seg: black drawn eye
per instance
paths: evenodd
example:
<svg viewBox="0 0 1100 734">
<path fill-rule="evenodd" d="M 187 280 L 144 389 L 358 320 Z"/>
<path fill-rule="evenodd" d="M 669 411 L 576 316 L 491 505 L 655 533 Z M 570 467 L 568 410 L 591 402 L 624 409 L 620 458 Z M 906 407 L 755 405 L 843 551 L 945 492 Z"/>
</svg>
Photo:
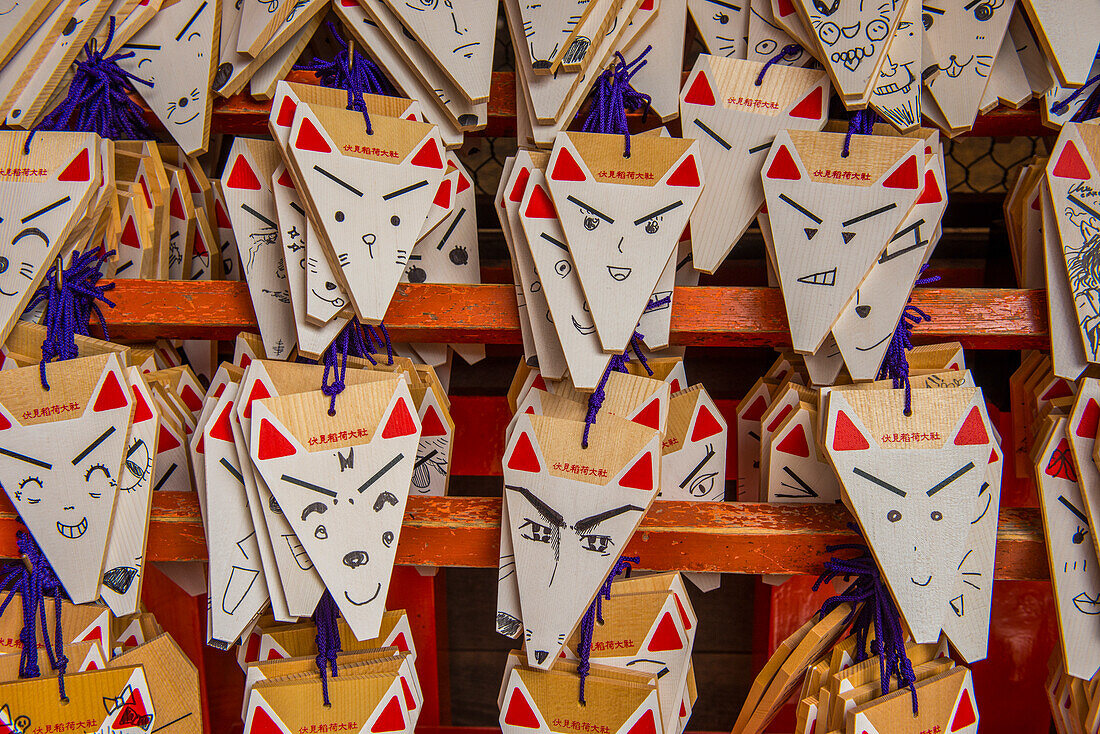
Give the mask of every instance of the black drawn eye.
<svg viewBox="0 0 1100 734">
<path fill-rule="evenodd" d="M 554 270 L 561 278 L 565 278 L 570 274 L 572 267 L 568 260 L 563 259 L 556 262 L 554 266 Z"/>
<path fill-rule="evenodd" d="M 338 222 L 343 222 L 345 218 L 344 212 L 337 210 L 334 215 L 334 219 Z"/>
<path fill-rule="evenodd" d="M 841 33 L 840 28 L 834 22 L 827 22 L 820 27 L 818 34 L 823 43 L 830 46 L 835 44 L 839 40 Z"/>
<path fill-rule="evenodd" d="M 866 34 L 869 40 L 874 41 L 881 40 L 886 37 L 889 31 L 888 24 L 881 19 L 876 19 L 868 23 L 866 30 Z"/>
<path fill-rule="evenodd" d="M 24 489 L 28 484 L 33 483 L 37 485 L 40 489 L 43 488 L 41 481 L 38 477 L 28 477 L 20 482 L 19 486 L 20 490 Z"/>
<path fill-rule="evenodd" d="M 943 519 L 942 513 L 939 511 L 933 511 L 931 514 L 931 519 L 937 522 Z"/>
<path fill-rule="evenodd" d="M 396 227 L 400 225 L 401 221 L 399 216 L 393 215 L 390 219 L 391 225 Z"/>
<path fill-rule="evenodd" d="M 353 551 L 346 554 L 345 555 L 342 560 L 343 564 L 353 569 L 365 564 L 368 563 L 369 558 L 367 553 L 363 551 Z"/>
<path fill-rule="evenodd" d="M 887 520 L 893 523 L 899 521 L 902 517 L 900 512 L 896 510 L 891 510 L 887 515 Z"/>
<path fill-rule="evenodd" d="M 777 47 L 777 42 L 772 39 L 765 39 L 756 45 L 755 50 L 758 54 L 765 55 L 772 55 L 775 51 Z"/>
<path fill-rule="evenodd" d="M 610 536 L 602 535 L 589 534 L 581 536 L 581 546 L 583 550 L 603 554 L 607 553 L 609 546 L 613 544 Z"/>
<path fill-rule="evenodd" d="M 9 264 L 8 258 L 4 257 L 0 257 L 0 273 L 6 272 L 8 268 Z"/>
<path fill-rule="evenodd" d="M 692 496 L 699 497 L 705 496 L 713 490 L 714 484 L 714 479 L 718 472 L 716 472 L 700 475 L 690 487 L 689 491 Z"/>
<path fill-rule="evenodd" d="M 519 528 L 522 532 L 526 527 L 529 531 L 521 536 L 532 541 L 549 544 L 551 541 L 551 528 L 526 518 Z"/>
<path fill-rule="evenodd" d="M 1072 542 L 1075 544 L 1079 544 L 1083 543 L 1088 531 L 1086 530 L 1088 529 L 1078 526 L 1076 531 L 1072 537 Z"/>
<path fill-rule="evenodd" d="M 109 481 L 111 478 L 110 472 L 104 464 L 95 464 L 86 471 L 85 478 L 86 482 L 90 481 L 92 474 L 98 471 L 102 473 Z"/>
<path fill-rule="evenodd" d="M 144 63 L 150 62 L 153 60 L 149 58 L 145 58 L 138 62 L 137 67 L 139 69 L 141 68 Z"/>
<path fill-rule="evenodd" d="M 382 536 L 382 541 L 385 547 L 390 548 L 394 540 L 394 534 L 390 531 L 385 531 Z"/>
<path fill-rule="evenodd" d="M 845 244 L 849 243 L 857 234 L 854 232 L 849 232 L 845 231 L 841 233 Z"/>
<path fill-rule="evenodd" d="M 713 18 L 717 23 L 724 25 L 729 22 L 729 16 L 724 13 L 716 13 Z"/>
<path fill-rule="evenodd" d="M 189 36 L 188 35 L 187 42 L 193 41 L 192 40 L 197 37 L 201 39 L 201 33 L 197 32 L 192 32 Z"/>
<path fill-rule="evenodd" d="M 328 539 L 327 530 L 324 525 L 319 525 L 314 532 L 315 538 L 321 540 Z"/>
<path fill-rule="evenodd" d="M 973 8 L 975 18 L 979 21 L 986 21 L 992 18 L 995 10 L 1003 5 L 1003 0 L 987 0 Z"/>
<path fill-rule="evenodd" d="M 283 514 L 281 508 L 276 499 L 272 496 L 269 502 L 269 509 L 274 513 L 279 514 Z"/>
<path fill-rule="evenodd" d="M 314 502 L 305 507 L 300 518 L 305 521 L 310 514 L 315 512 L 323 514 L 328 510 L 327 506 L 320 502 Z"/>
<path fill-rule="evenodd" d="M 583 223 L 587 231 L 592 231 L 596 230 L 600 222 L 599 218 L 591 215 L 586 215 L 584 218 Z"/>
<path fill-rule="evenodd" d="M 654 234 L 658 232 L 660 224 L 659 219 L 655 218 L 646 222 L 645 227 L 645 231 L 649 234 Z"/>
</svg>

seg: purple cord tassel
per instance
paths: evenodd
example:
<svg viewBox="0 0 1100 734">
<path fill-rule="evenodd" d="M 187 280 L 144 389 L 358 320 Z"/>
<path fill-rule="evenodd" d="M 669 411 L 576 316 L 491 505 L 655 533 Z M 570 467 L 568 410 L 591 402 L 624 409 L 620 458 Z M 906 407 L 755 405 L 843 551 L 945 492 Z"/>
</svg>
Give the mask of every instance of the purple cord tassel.
<svg viewBox="0 0 1100 734">
<path fill-rule="evenodd" d="M 363 114 L 368 134 L 373 134 L 372 124 L 362 95 L 366 93 L 389 96 L 395 96 L 396 92 L 393 86 L 374 62 L 353 48 L 349 51 L 349 45 L 340 35 L 332 22 L 328 22 L 327 27 L 341 49 L 332 60 L 325 60 L 315 57 L 311 64 L 296 65 L 295 69 L 312 71 L 316 73 L 323 86 L 346 90 L 348 98 L 347 110 L 357 110 Z"/>
<path fill-rule="evenodd" d="M 774 64 L 778 63 L 788 56 L 792 57 L 803 50 L 800 44 L 793 43 L 786 46 L 778 53 L 768 60 L 764 65 L 755 81 L 755 86 L 762 86 L 766 73 Z"/>
<path fill-rule="evenodd" d="M 844 143 L 841 155 L 846 159 L 849 155 L 849 151 L 851 139 L 854 134 L 868 135 L 873 133 L 873 129 L 874 125 L 877 121 L 877 115 L 872 109 L 868 108 L 867 109 L 855 111 L 849 121 L 849 127 L 845 137 Z"/>
<path fill-rule="evenodd" d="M 331 706 L 328 691 L 328 674 L 338 678 L 337 657 L 342 650 L 337 620 L 338 616 L 338 608 L 327 588 L 321 597 L 313 615 L 313 620 L 316 627 L 316 642 L 318 651 L 316 662 L 322 683 L 323 703 L 326 707 Z"/>
<path fill-rule="evenodd" d="M 612 356 L 601 378 L 592 394 L 589 398 L 582 441 L 582 448 L 587 449 L 590 428 L 595 422 L 598 413 L 606 396 L 605 391 L 606 384 L 611 372 L 627 373 L 626 363 L 630 360 L 629 352 L 632 348 L 637 358 L 649 375 L 653 374 L 644 355 L 641 350 L 641 342 L 645 337 L 636 330 L 631 338 L 629 346 L 623 353 Z M 647 311 L 667 303 L 669 299 L 665 297 L 647 307 Z"/>
<path fill-rule="evenodd" d="M 632 565 L 640 562 L 640 557 L 620 557 L 596 595 L 594 600 L 582 618 L 580 625 L 580 642 L 577 652 L 580 662 L 577 668 L 577 672 L 580 678 L 579 691 L 579 704 L 586 705 L 584 693 L 585 687 L 585 682 L 590 670 L 590 655 L 595 622 L 603 624 L 602 611 L 602 600 L 611 598 L 611 584 L 618 575 L 622 574 L 629 579 Z"/>
<path fill-rule="evenodd" d="M 89 323 L 91 315 L 96 315 L 105 340 L 109 340 L 105 320 L 97 301 L 101 301 L 111 307 L 116 305 L 104 295 L 116 284 L 99 285 L 101 274 L 98 267 L 113 252 L 103 253 L 101 248 L 80 254 L 74 253 L 67 269 L 63 269 L 62 259 L 58 258 L 47 272 L 46 277 L 27 305 L 27 311 L 46 301 L 45 325 L 46 337 L 42 346 L 42 359 L 40 363 L 41 381 L 45 391 L 50 389 L 46 376 L 46 362 L 71 359 L 79 356 L 74 335 L 90 336 Z"/>
<path fill-rule="evenodd" d="M 38 647 L 36 622 L 40 621 L 43 641 L 51 667 L 58 672 L 59 700 L 66 701 L 64 677 L 69 659 L 64 655 L 61 619 L 61 603 L 64 596 L 63 587 L 42 551 L 28 532 L 18 531 L 17 544 L 21 554 L 25 557 L 30 568 L 22 562 L 10 564 L 6 569 L 0 583 L 0 589 L 8 589 L 8 594 L 0 606 L 1 616 L 17 593 L 21 596 L 23 627 L 20 633 L 21 653 L 19 673 L 21 678 L 37 678 L 41 674 L 38 664 Z M 55 623 L 54 638 L 51 644 L 48 627 L 45 600 L 47 594 L 52 595 L 55 603 Z"/>
<path fill-rule="evenodd" d="M 354 317 L 341 331 L 329 346 L 322 353 L 320 361 L 325 367 L 322 379 L 321 391 L 331 398 L 328 414 L 332 416 L 336 415 L 336 396 L 343 392 L 346 386 L 345 380 L 349 355 L 366 359 L 376 366 L 374 345 L 376 340 L 380 346 L 382 343 L 373 327 L 362 327 Z M 389 364 L 393 365 L 393 352 L 385 326 L 380 326 L 386 336 L 385 344 L 388 350 Z"/>
<path fill-rule="evenodd" d="M 1100 75 L 1096 75 L 1086 81 L 1083 85 L 1076 89 L 1065 99 L 1052 104 L 1050 110 L 1052 114 L 1057 115 L 1061 114 L 1079 97 L 1100 80 Z M 1094 93 L 1085 106 L 1074 115 L 1072 122 L 1081 122 L 1090 119 L 1095 116 L 1097 106 L 1100 105 L 1100 100 Z M 1086 108 L 1091 108 L 1091 114 L 1087 114 L 1079 119 L 1078 118 Z M 1099 54 L 1096 58 L 1100 58 Z"/>
<path fill-rule="evenodd" d="M 913 326 L 918 323 L 931 321 L 931 317 L 921 309 L 907 302 L 885 355 L 877 379 L 881 380 L 892 379 L 894 389 L 905 388 L 904 415 L 909 416 L 911 412 L 911 390 L 907 352 L 914 347 L 911 337 Z M 914 285 L 920 286 L 938 282 L 941 276 L 920 277 L 928 266 L 923 264 Z"/>
<path fill-rule="evenodd" d="M 881 693 L 885 695 L 889 692 L 891 678 L 897 678 L 899 688 L 908 687 L 911 694 L 914 717 L 918 711 L 918 702 L 915 690 L 915 674 L 905 648 L 905 637 L 899 613 L 882 579 L 881 574 L 866 546 L 859 544 L 843 544 L 825 548 L 830 553 L 840 550 L 857 550 L 859 554 L 850 558 L 833 557 L 824 563 L 825 570 L 815 582 L 812 588 L 815 592 L 824 584 L 838 578 L 847 580 L 855 576 L 855 581 L 842 593 L 831 597 L 824 602 L 818 613 L 821 619 L 845 602 L 854 607 L 844 623 L 852 622 L 852 631 L 856 636 L 855 661 L 860 662 L 868 658 L 867 639 L 873 624 L 876 639 L 870 643 L 870 653 L 879 657 Z M 852 524 L 848 524 L 855 532 L 859 530 Z"/>
<path fill-rule="evenodd" d="M 631 78 L 648 63 L 644 58 L 653 47 L 648 45 L 633 61 L 627 63 L 621 53 L 615 52 L 616 62 L 602 73 L 594 82 L 588 114 L 581 127 L 581 131 L 608 134 L 620 134 L 624 136 L 624 158 L 630 158 L 630 135 L 626 111 L 644 110 L 643 121 L 648 113 L 651 102 L 651 97 L 634 89 L 630 83 Z"/>
<path fill-rule="evenodd" d="M 130 94 L 135 92 L 134 81 L 153 87 L 152 83 L 127 72 L 118 65 L 118 61 L 133 57 L 133 51 L 107 56 L 115 32 L 115 19 L 112 15 L 104 48 L 100 51 L 94 37 L 84 45 L 85 60 L 75 63 L 75 71 L 66 98 L 31 130 L 24 144 L 24 154 L 29 153 L 30 145 L 35 133 L 40 130 L 94 132 L 105 138 L 120 140 L 152 139 L 140 107 L 131 99 Z"/>
</svg>

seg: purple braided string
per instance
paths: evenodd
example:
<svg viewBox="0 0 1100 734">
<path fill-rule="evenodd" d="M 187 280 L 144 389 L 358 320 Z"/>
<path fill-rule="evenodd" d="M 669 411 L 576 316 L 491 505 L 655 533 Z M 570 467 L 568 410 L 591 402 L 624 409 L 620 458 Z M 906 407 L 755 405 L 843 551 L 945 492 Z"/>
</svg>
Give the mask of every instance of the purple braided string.
<svg viewBox="0 0 1100 734">
<path fill-rule="evenodd" d="M 786 46 L 778 53 L 768 60 L 764 65 L 755 81 L 755 86 L 762 86 L 766 73 L 774 64 L 778 63 L 788 56 L 793 57 L 804 49 L 797 43 L 793 43 Z"/>
<path fill-rule="evenodd" d="M 1088 99 L 1071 118 L 1071 122 L 1083 122 L 1096 118 L 1100 109 L 1100 86 L 1095 86 L 1090 94 Z M 1095 78 L 1088 83 L 1096 82 Z M 1100 78 L 1099 74 L 1097 78 Z"/>
<path fill-rule="evenodd" d="M 337 657 L 342 650 L 337 620 L 338 616 L 338 611 L 335 601 L 326 588 L 320 599 L 312 618 L 316 627 L 316 642 L 318 651 L 316 662 L 322 683 L 323 703 L 325 707 L 331 706 L 328 690 L 328 674 L 338 678 Z"/>
<path fill-rule="evenodd" d="M 362 95 L 366 93 L 389 96 L 395 96 L 396 92 L 393 86 L 374 62 L 353 48 L 349 51 L 349 45 L 340 35 L 333 23 L 329 20 L 327 27 L 341 50 L 330 60 L 324 60 L 315 56 L 312 63 L 296 65 L 295 69 L 311 71 L 315 72 L 323 86 L 346 90 L 347 94 L 347 109 L 362 112 L 365 121 L 367 134 L 373 134 L 372 124 Z"/>
<path fill-rule="evenodd" d="M 22 562 L 10 564 L 0 582 L 0 589 L 8 589 L 8 594 L 0 606 L 0 616 L 6 610 L 16 594 L 20 594 L 24 626 L 20 632 L 21 654 L 19 673 L 21 678 L 37 678 L 41 674 L 38 664 L 38 647 L 36 621 L 40 619 L 43 642 L 51 668 L 58 671 L 59 699 L 66 702 L 64 678 L 69 660 L 64 654 L 64 640 L 61 623 L 61 605 L 64 594 L 63 587 L 42 551 L 29 533 L 21 530 L 17 534 L 17 547 L 30 565 L 30 570 Z M 53 596 L 55 605 L 55 628 L 52 648 L 47 624 L 45 598 L 46 593 Z"/>
<path fill-rule="evenodd" d="M 581 131 L 606 134 L 620 134 L 624 136 L 624 157 L 629 159 L 631 142 L 627 115 L 627 111 L 643 110 L 643 122 L 648 114 L 651 102 L 651 97 L 634 89 L 630 83 L 633 76 L 648 63 L 644 58 L 653 47 L 648 45 L 633 61 L 627 63 L 621 53 L 615 52 L 616 62 L 600 74 L 594 83 L 588 113 L 581 127 Z"/>
<path fill-rule="evenodd" d="M 98 133 L 103 138 L 132 140 L 153 138 L 141 110 L 129 95 L 135 92 L 133 81 L 152 87 L 152 83 L 123 70 L 117 62 L 132 57 L 136 54 L 132 51 L 106 57 L 114 36 L 115 19 L 112 15 L 104 48 L 100 52 L 96 39 L 89 40 L 84 47 L 85 60 L 75 62 L 75 72 L 64 100 L 32 129 L 24 144 L 24 155 L 29 153 L 31 141 L 37 131 L 63 130 Z"/>
<path fill-rule="evenodd" d="M 353 318 L 322 353 L 320 361 L 325 367 L 322 379 L 321 391 L 331 399 L 328 415 L 332 416 L 336 415 L 336 396 L 343 392 L 346 386 L 345 380 L 349 355 L 368 359 L 373 364 L 378 364 L 373 357 L 374 351 L 370 337 L 364 339 L 364 332 L 357 318 Z"/>
<path fill-rule="evenodd" d="M 101 301 L 111 307 L 116 305 L 104 295 L 115 287 L 114 283 L 100 285 L 101 274 L 98 267 L 113 252 L 103 253 L 101 248 L 80 254 L 74 253 L 67 269 L 63 269 L 62 259 L 58 258 L 47 272 L 42 284 L 26 306 L 29 311 L 45 300 L 46 304 L 45 318 L 46 336 L 42 346 L 42 359 L 40 363 L 41 382 L 46 391 L 50 389 L 46 376 L 46 364 L 51 361 L 71 359 L 79 356 L 74 335 L 90 336 L 89 325 L 91 315 L 95 315 L 103 332 L 103 339 L 109 340 L 105 320 L 97 301 Z"/>
<path fill-rule="evenodd" d="M 388 361 L 388 365 L 394 365 L 394 355 L 393 346 L 388 331 L 383 323 L 379 323 L 377 332 L 374 326 L 369 326 L 365 327 L 365 334 L 367 343 L 373 354 L 375 345 L 377 345 L 380 351 L 381 347 L 385 345 Z M 382 332 L 380 337 L 378 331 Z"/>
<path fill-rule="evenodd" d="M 823 603 L 818 614 L 821 619 L 844 603 L 853 607 L 843 624 L 851 623 L 856 639 L 855 660 L 860 662 L 868 658 L 867 639 L 873 624 L 876 639 L 870 643 L 870 653 L 879 657 L 881 694 L 885 696 L 889 692 L 891 678 L 897 678 L 899 688 L 908 687 L 911 694 L 914 717 L 918 711 L 918 701 L 915 686 L 916 677 L 905 649 L 905 637 L 898 611 L 882 579 L 881 574 L 866 546 L 859 544 L 827 546 L 826 551 L 832 553 L 841 550 L 857 550 L 859 555 L 849 558 L 832 557 L 824 563 L 825 570 L 815 582 L 812 588 L 815 592 L 824 584 L 837 578 L 856 579 L 843 593 L 832 596 Z M 855 531 L 859 530 L 852 524 L 848 525 Z"/>
<path fill-rule="evenodd" d="M 586 681 L 590 668 L 590 657 L 594 626 L 597 622 L 603 625 L 602 608 L 602 599 L 611 599 L 611 587 L 614 580 L 618 575 L 622 574 L 629 579 L 632 565 L 640 562 L 640 557 L 620 557 L 617 561 L 581 620 L 580 629 L 580 640 L 577 652 L 580 659 L 577 669 L 580 678 L 579 689 L 579 701 L 580 705 L 587 705 L 584 694 Z"/>
<path fill-rule="evenodd" d="M 582 448 L 587 449 L 590 429 L 594 423 L 606 397 L 605 389 L 607 381 L 611 372 L 627 373 L 626 363 L 630 360 L 629 353 L 631 349 L 643 367 L 649 375 L 653 375 L 653 371 L 649 368 L 647 360 L 641 350 L 641 342 L 645 337 L 635 329 L 627 349 L 621 354 L 617 354 L 611 357 L 607 367 L 588 401 L 584 432 L 582 436 Z M 646 312 L 668 302 L 668 296 L 657 301 L 646 309 Z"/>
<path fill-rule="evenodd" d="M 1051 113 L 1055 115 L 1060 115 L 1079 97 L 1100 80 L 1100 74 L 1089 79 L 1080 87 L 1076 89 L 1065 99 L 1054 103 L 1050 109 Z"/>
<path fill-rule="evenodd" d="M 877 115 L 873 109 L 867 107 L 867 109 L 855 111 L 849 121 L 849 127 L 846 134 L 842 151 L 841 156 L 845 158 L 849 156 L 850 143 L 853 135 L 858 134 L 867 135 L 872 134 L 874 125 L 877 121 Z"/>
<path fill-rule="evenodd" d="M 885 354 L 877 379 L 881 380 L 892 379 L 894 389 L 905 388 L 904 415 L 911 416 L 911 389 L 907 351 L 914 347 L 911 337 L 913 326 L 922 322 L 930 322 L 931 318 L 925 311 L 907 302 Z M 940 276 L 921 277 L 929 265 L 922 265 L 915 283 L 916 287 L 940 281 Z"/>
</svg>

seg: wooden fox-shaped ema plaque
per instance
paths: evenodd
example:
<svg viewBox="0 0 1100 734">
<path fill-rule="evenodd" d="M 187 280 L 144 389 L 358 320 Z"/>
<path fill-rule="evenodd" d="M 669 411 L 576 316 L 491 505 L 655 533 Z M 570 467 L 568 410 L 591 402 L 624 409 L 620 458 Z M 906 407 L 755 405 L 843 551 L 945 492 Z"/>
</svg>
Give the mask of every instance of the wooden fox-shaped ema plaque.
<svg viewBox="0 0 1100 734">
<path fill-rule="evenodd" d="M 0 709 L 0 728 L 21 734 L 34 730 L 31 725 L 56 731 L 66 731 L 70 722 L 94 722 L 85 726 L 85 731 L 104 732 L 148 731 L 165 722 L 157 715 L 156 702 L 151 693 L 143 667 L 139 665 L 83 672 L 65 677 L 66 699 L 59 697 L 57 680 L 49 677 L 0 683 L 4 704 Z"/>
<path fill-rule="evenodd" d="M 587 133 L 560 133 L 548 167 L 547 182 L 604 351 L 619 352 L 625 349 L 658 281 L 679 240 L 704 186 L 698 164 L 699 145 L 693 140 L 636 136 L 632 141 L 630 158 L 624 157 L 622 136 Z"/>
<path fill-rule="evenodd" d="M 685 135 L 698 139 L 701 156 L 700 163 L 707 182 L 691 219 L 692 263 L 697 270 L 713 273 L 742 236 L 764 202 L 759 173 L 775 135 L 782 129 L 821 129 L 827 118 L 831 88 L 825 71 L 773 66 L 763 75 L 763 84 L 755 85 L 764 67 L 762 63 L 700 55 L 681 94 L 681 117 Z"/>
<path fill-rule="evenodd" d="M 749 2 L 725 2 L 717 0 L 687 0 L 688 9 L 705 47 L 710 54 L 737 59 L 746 59 L 749 7 Z"/>
<path fill-rule="evenodd" d="M 919 126 L 921 122 L 920 97 L 922 66 L 922 51 L 923 29 L 921 15 L 922 5 L 917 2 L 906 2 L 896 32 L 889 41 L 885 58 L 873 86 L 869 102 L 872 108 L 886 119 L 900 132 L 906 132 Z"/>
<path fill-rule="evenodd" d="M 604 416 L 590 429 L 588 449 L 580 449 L 584 423 L 542 416 L 520 415 L 504 455 L 505 500 L 507 504 L 529 665 L 548 670 L 658 492 L 660 475 L 660 432 L 612 415 Z"/>
<path fill-rule="evenodd" d="M 421 428 L 408 387 L 398 379 L 367 384 L 350 386 L 340 395 L 336 416 L 328 416 L 329 399 L 319 391 L 256 401 L 252 405 L 251 456 L 358 640 L 378 635 Z"/>
<path fill-rule="evenodd" d="M 843 156 L 844 134 L 786 130 L 777 135 L 763 170 L 763 184 L 770 220 L 778 272 L 795 349 L 808 354 L 817 351 L 842 311 L 918 197 L 925 180 L 924 140 L 872 135 L 853 137 L 848 157 Z"/>
<path fill-rule="evenodd" d="M 109 530 L 118 489 L 117 482 L 126 452 L 134 401 L 117 354 L 109 354 L 46 364 L 46 375 L 52 390 L 44 391 L 37 366 L 2 372 L 0 391 L 0 483 L 46 555 L 73 602 L 80 603 L 97 600 Z"/>
<path fill-rule="evenodd" d="M 725 498 L 725 475 L 727 436 L 726 421 L 702 385 L 696 385 L 672 395 L 665 438 L 662 443 L 662 475 L 660 500 L 721 501 Z"/>
<path fill-rule="evenodd" d="M 902 689 L 853 709 L 847 716 L 851 730 L 873 734 L 920 734 L 929 731 L 951 732 L 955 734 L 977 734 L 979 718 L 970 670 L 960 666 L 917 683 L 915 695 L 907 689 Z M 920 701 L 919 714 L 913 715 L 913 694 Z"/>
<path fill-rule="evenodd" d="M 930 642 L 938 639 L 967 547 L 969 531 L 994 443 L 980 390 L 972 387 L 914 389 L 910 415 L 904 415 L 904 390 L 871 390 L 831 391 L 826 422 L 825 447 L 841 481 L 847 503 L 852 509 L 915 641 Z"/>
<path fill-rule="evenodd" d="M 1091 377 L 1085 377 L 1080 382 L 1069 421 L 1067 433 L 1073 456 L 1084 509 L 1089 521 L 1089 527 L 1100 527 L 1100 468 L 1095 460 L 1097 431 L 1100 420 L 1100 381 Z M 1090 539 L 1095 548 L 1100 545 L 1100 540 L 1094 534 L 1090 534 Z"/>
</svg>

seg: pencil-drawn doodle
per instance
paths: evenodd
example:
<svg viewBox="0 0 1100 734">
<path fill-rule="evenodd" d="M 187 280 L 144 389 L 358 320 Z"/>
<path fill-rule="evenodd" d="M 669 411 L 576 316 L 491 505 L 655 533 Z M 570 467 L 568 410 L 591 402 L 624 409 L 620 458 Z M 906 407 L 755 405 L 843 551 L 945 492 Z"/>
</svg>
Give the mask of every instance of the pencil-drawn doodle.
<svg viewBox="0 0 1100 734">
<path fill-rule="evenodd" d="M 136 438 L 128 449 L 118 483 L 119 490 L 127 492 L 132 491 L 148 478 L 152 463 L 152 458 L 148 446 L 142 438 Z"/>
<path fill-rule="evenodd" d="M 920 94 L 922 38 L 920 18 L 920 3 L 911 2 L 906 4 L 903 14 L 885 52 L 885 58 L 873 88 L 870 103 L 899 130 L 906 131 L 920 124 Z"/>
<path fill-rule="evenodd" d="M 259 574 L 256 569 L 242 567 L 234 565 L 231 569 L 231 573 L 222 596 L 221 608 L 224 613 L 231 615 L 235 613 L 237 609 L 244 600 Z"/>
<path fill-rule="evenodd" d="M 124 594 L 129 590 L 132 583 L 139 573 L 139 569 L 135 567 L 123 566 L 110 569 L 103 574 L 102 584 L 118 594 Z"/>
<path fill-rule="evenodd" d="M 528 45 L 532 62 L 532 68 L 538 72 L 548 72 L 561 47 L 581 19 L 589 0 L 570 0 L 563 2 L 549 2 L 542 1 L 526 1 L 519 4 L 519 8 L 523 29 Z"/>
<path fill-rule="evenodd" d="M 852 72 L 856 72 L 867 58 L 872 65 L 876 54 L 881 53 L 896 19 L 896 0 L 816 0 L 807 8 L 811 26 L 833 64 L 840 64 Z"/>
<path fill-rule="evenodd" d="M 1100 216 L 1094 207 L 1083 200 L 1092 191 L 1083 183 L 1077 183 L 1069 188 L 1064 216 L 1079 234 L 1079 244 L 1075 246 L 1072 241 L 1063 240 L 1063 245 L 1070 286 L 1080 320 L 1081 330 L 1085 337 L 1090 359 L 1096 360 L 1100 351 Z"/>
<path fill-rule="evenodd" d="M 749 0 L 688 0 L 688 7 L 708 52 L 715 55 L 731 58 L 745 58 L 747 45 Z"/>
<path fill-rule="evenodd" d="M 446 477 L 448 468 L 447 449 L 450 439 L 445 436 L 433 438 L 423 438 L 420 443 L 413 471 L 412 484 L 420 494 L 427 494 L 431 490 L 433 477 L 437 475 L 441 478 Z"/>
</svg>

